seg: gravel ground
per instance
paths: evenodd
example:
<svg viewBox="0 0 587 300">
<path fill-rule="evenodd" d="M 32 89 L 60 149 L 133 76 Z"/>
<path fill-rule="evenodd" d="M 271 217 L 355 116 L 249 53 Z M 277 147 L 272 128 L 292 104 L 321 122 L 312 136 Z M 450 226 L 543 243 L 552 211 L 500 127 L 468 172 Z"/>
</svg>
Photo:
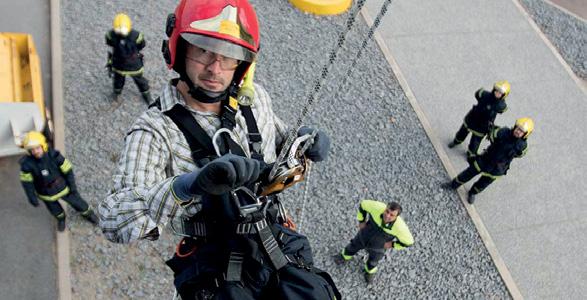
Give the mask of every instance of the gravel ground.
<svg viewBox="0 0 587 300">
<path fill-rule="evenodd" d="M 440 184 L 449 179 L 439 159 L 382 54 L 374 43 L 370 43 L 347 85 L 339 86 L 346 71 L 345 64 L 351 60 L 368 30 L 360 17 L 338 62 L 306 123 L 325 129 L 332 137 L 332 149 L 329 161 L 315 165 L 309 181 L 285 192 L 283 198 L 312 243 L 317 265 L 331 273 L 346 299 L 435 298 L 509 298 L 507 291 L 471 221 L 455 192 L 440 189 Z M 124 102 L 115 112 L 109 112 L 111 84 L 103 68 L 107 50 L 103 38 L 116 12 L 125 11 L 133 18 L 135 28 L 144 32 L 148 46 L 144 52 L 148 77 L 155 96 L 164 82 L 172 76 L 166 69 L 159 51 L 167 15 L 178 1 L 148 1 L 133 0 L 116 3 L 109 1 L 66 1 L 62 2 L 64 87 L 66 118 L 66 138 L 68 156 L 74 165 L 82 195 L 94 206 L 108 193 L 125 132 L 145 108 L 133 82 L 129 81 L 122 95 Z M 262 48 L 255 80 L 264 85 L 274 100 L 275 109 L 284 120 L 293 123 L 325 61 L 347 16 L 316 17 L 296 11 L 286 0 L 254 1 L 262 29 Z M 74 213 L 69 224 L 72 234 L 71 250 L 73 299 L 164 299 L 173 296 L 172 274 L 162 262 L 172 253 L 177 238 L 167 233 L 156 243 L 141 242 L 131 245 L 116 245 L 105 240 L 97 228 L 93 228 Z M 329 257 L 344 247 L 356 232 L 355 218 L 358 201 L 364 198 L 385 200 L 397 199 L 404 207 L 404 216 L 416 240 L 415 246 L 400 252 L 388 252 L 374 284 L 366 288 L 362 278 L 362 252 L 346 266 L 336 267 Z M 304 215 L 300 221 L 303 190 L 307 191 Z"/>
<path fill-rule="evenodd" d="M 570 66 L 573 71 L 582 79 L 587 80 L 587 22 L 577 18 L 541 0 L 520 0 L 528 12 L 536 23 L 558 50 L 564 59 Z"/>
</svg>

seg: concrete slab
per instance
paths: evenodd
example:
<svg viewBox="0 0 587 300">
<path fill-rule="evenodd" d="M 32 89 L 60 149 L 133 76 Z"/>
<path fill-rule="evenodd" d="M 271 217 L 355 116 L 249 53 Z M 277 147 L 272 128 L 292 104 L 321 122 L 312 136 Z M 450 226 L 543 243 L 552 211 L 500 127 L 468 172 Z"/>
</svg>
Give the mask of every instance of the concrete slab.
<svg viewBox="0 0 587 300">
<path fill-rule="evenodd" d="M 482 1 L 450 0 L 420 2 L 396 0 L 382 23 L 379 32 L 397 63 L 423 111 L 457 172 L 467 167 L 464 158 L 465 148 L 447 149 L 446 145 L 452 138 L 466 113 L 474 103 L 473 93 L 480 87 L 490 88 L 494 81 L 506 79 L 512 83 L 512 91 L 508 100 L 510 110 L 497 119 L 497 124 L 511 126 L 517 117 L 530 116 L 536 121 L 536 130 L 529 140 L 530 147 L 527 157 L 513 162 L 509 174 L 495 183 L 480 195 L 475 207 L 523 295 L 529 298 L 576 298 L 587 293 L 587 287 L 579 285 L 577 279 L 585 278 L 586 271 L 572 266 L 587 265 L 584 255 L 560 247 L 563 242 L 586 246 L 587 239 L 573 222 L 587 216 L 586 192 L 583 188 L 582 174 L 587 170 L 584 146 L 587 142 L 587 125 L 583 120 L 587 112 L 587 97 L 511 0 Z M 381 1 L 369 1 L 366 6 L 372 17 L 377 14 Z M 569 266 L 562 274 L 560 266 Z"/>
<path fill-rule="evenodd" d="M 562 8 L 573 14 L 578 17 L 582 18 L 583 20 L 587 20 L 587 3 L 583 0 L 551 0 L 547 2 L 549 2 Z"/>
<path fill-rule="evenodd" d="M 55 230 L 55 220 L 46 210 L 43 204 L 36 208 L 30 205 L 20 185 L 18 156 L 0 158 L 0 192 L 2 196 L 0 200 L 0 238 L 2 242 L 0 249 L 0 293 L 2 299 L 57 299 L 57 293 L 54 244 Z"/>
</svg>

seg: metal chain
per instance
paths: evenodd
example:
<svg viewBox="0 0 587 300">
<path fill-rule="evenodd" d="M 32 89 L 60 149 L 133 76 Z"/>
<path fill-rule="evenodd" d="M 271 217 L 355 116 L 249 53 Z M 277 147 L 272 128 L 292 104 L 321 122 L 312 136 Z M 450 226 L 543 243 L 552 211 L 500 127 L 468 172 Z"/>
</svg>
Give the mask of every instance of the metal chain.
<svg viewBox="0 0 587 300">
<path fill-rule="evenodd" d="M 359 49 L 350 66 L 347 70 L 346 74 L 343 78 L 340 88 L 336 89 L 337 93 L 335 94 L 338 95 L 345 89 L 346 84 L 364 51 L 366 48 L 368 43 L 372 38 L 376 30 L 380 24 L 382 18 L 384 17 L 388 10 L 389 5 L 391 4 L 392 0 L 385 0 L 377 16 L 369 30 L 367 35 L 364 39 Z M 333 98 L 337 100 L 337 97 Z"/>
<path fill-rule="evenodd" d="M 342 83 L 338 89 L 336 89 L 337 92 L 334 99 L 337 99 L 338 95 L 343 91 L 345 86 L 353 71 L 357 63 L 363 52 L 366 48 L 368 43 L 372 38 L 376 30 L 380 24 L 383 17 L 384 17 L 388 10 L 389 5 L 391 4 L 392 0 L 385 0 L 385 1 L 380 10 L 379 13 L 374 21 L 360 47 L 350 66 L 347 70 L 346 74 L 343 78 Z M 310 165 L 308 162 L 308 170 L 305 182 L 304 190 L 302 200 L 302 205 L 301 210 L 299 216 L 298 227 L 298 231 L 302 232 L 301 231 L 302 225 L 303 224 L 305 208 L 308 191 L 310 187 L 310 176 L 311 172 Z M 357 4 L 362 6 L 362 3 Z M 298 128 L 299 126 L 302 124 L 298 124 Z"/>
<path fill-rule="evenodd" d="M 297 137 L 297 130 L 302 124 L 303 120 L 309 111 L 309 107 L 314 103 L 316 96 L 320 91 L 329 72 L 336 59 L 341 48 L 346 39 L 346 36 L 353 26 L 357 16 L 367 0 L 359 0 L 356 7 L 349 16 L 346 22 L 346 29 L 340 33 L 335 48 L 331 50 L 328 63 L 323 68 L 320 77 L 315 80 L 315 85 L 308 96 L 305 104 L 302 108 L 302 111 L 295 124 L 297 124 L 291 128 L 290 132 L 283 146 L 277 159 L 270 172 L 270 178 L 274 176 L 278 166 L 284 159 L 295 138 Z"/>
</svg>

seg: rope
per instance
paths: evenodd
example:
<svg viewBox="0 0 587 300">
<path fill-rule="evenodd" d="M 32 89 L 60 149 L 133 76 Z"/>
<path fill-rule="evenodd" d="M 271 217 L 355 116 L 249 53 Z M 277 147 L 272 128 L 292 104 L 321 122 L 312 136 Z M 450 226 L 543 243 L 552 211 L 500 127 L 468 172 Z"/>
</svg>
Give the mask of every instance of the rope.
<svg viewBox="0 0 587 300">
<path fill-rule="evenodd" d="M 358 61 L 369 42 L 372 38 L 382 19 L 387 12 L 392 0 L 385 0 L 374 22 L 370 28 L 350 66 L 348 68 L 346 74 L 343 78 L 342 83 L 338 89 L 334 99 L 337 99 L 338 95 L 342 92 Z M 310 186 L 311 172 L 310 163 L 308 163 L 308 169 L 303 193 L 301 210 L 299 215 L 298 230 L 301 232 L 304 217 L 307 195 Z M 366 0 L 358 2 L 357 6 L 358 10 L 354 12 L 353 18 L 353 22 L 347 21 L 347 31 L 339 37 L 338 47 L 336 50 L 337 53 L 345 39 L 346 35 L 350 29 L 349 24 L 354 22 L 357 13 L 363 5 Z M 323 82 L 333 61 L 332 57 L 336 58 L 336 52 L 333 57 L 332 53 L 330 63 L 327 67 L 323 68 L 323 75 L 320 80 L 314 88 L 315 92 L 319 91 Z M 301 120 L 307 112 L 307 106 L 311 105 L 314 100 L 314 94 L 311 94 L 302 115 L 298 120 L 297 127 L 301 126 Z M 290 146 L 282 148 L 287 150 Z M 324 73 L 326 69 L 326 75 Z"/>
<path fill-rule="evenodd" d="M 349 16 L 346 22 L 346 29 L 340 33 L 335 48 L 331 50 L 328 63 L 323 68 L 320 77 L 315 80 L 314 86 L 307 98 L 306 102 L 302 108 L 301 113 L 296 122 L 296 125 L 291 130 L 285 143 L 284 144 L 276 162 L 282 162 L 297 135 L 297 130 L 302 124 L 303 120 L 309 111 L 309 107 L 314 103 L 316 96 L 320 91 L 328 74 L 333 64 L 337 57 L 340 50 L 346 39 L 346 35 L 348 34 L 355 22 L 356 17 L 367 0 L 359 0 L 356 7 Z M 272 180 L 279 164 L 275 162 L 270 172 L 269 176 Z"/>
<path fill-rule="evenodd" d="M 299 215 L 298 230 L 299 231 L 301 232 L 302 227 L 304 218 L 305 207 L 308 191 L 310 187 L 311 171 L 312 170 L 311 165 L 311 161 L 308 161 L 307 166 L 307 174 L 305 182 L 303 195 L 302 200 L 302 205 L 301 210 Z"/>
</svg>

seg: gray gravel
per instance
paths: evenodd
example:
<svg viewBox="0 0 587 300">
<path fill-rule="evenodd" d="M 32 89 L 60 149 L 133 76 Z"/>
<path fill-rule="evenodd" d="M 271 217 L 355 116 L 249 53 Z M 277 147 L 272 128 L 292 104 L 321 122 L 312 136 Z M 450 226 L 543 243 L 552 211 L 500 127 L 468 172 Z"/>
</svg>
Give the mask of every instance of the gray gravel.
<svg viewBox="0 0 587 300">
<path fill-rule="evenodd" d="M 577 18 L 541 0 L 519 0 L 523 5 L 542 31 L 555 46 L 564 59 L 570 66 L 573 71 L 582 79 L 587 80 L 587 22 Z"/>
<path fill-rule="evenodd" d="M 301 231 L 311 239 L 317 265 L 331 273 L 346 299 L 435 298 L 509 298 L 507 291 L 472 223 L 455 192 L 440 189 L 440 183 L 449 180 L 431 144 L 383 56 L 374 43 L 369 44 L 347 87 L 339 87 L 346 65 L 356 51 L 367 31 L 364 21 L 360 19 L 326 85 L 306 123 L 328 131 L 333 143 L 329 161 L 314 166 L 308 185 L 300 184 L 283 195 L 293 215 L 299 217 L 303 190 L 309 189 Z M 145 54 L 147 66 L 146 77 L 150 79 L 155 95 L 171 74 L 167 71 L 159 52 L 165 18 L 178 1 L 148 1 L 133 0 L 116 3 L 109 1 L 62 1 L 64 84 L 67 152 L 74 165 L 82 195 L 95 206 L 108 193 L 125 132 L 145 107 L 133 82 L 128 82 L 122 95 L 125 101 L 118 110 L 108 113 L 111 85 L 103 67 L 107 50 L 103 37 L 117 11 L 126 11 L 132 18 L 136 29 L 143 31 L 148 45 Z M 272 96 L 275 109 L 284 120 L 293 123 L 300 111 L 300 107 L 324 64 L 347 15 L 318 18 L 293 9 L 286 0 L 255 1 L 262 29 L 262 49 L 255 80 L 264 85 Z M 72 283 L 75 299 L 154 299 L 169 298 L 173 295 L 172 274 L 162 262 L 172 253 L 177 238 L 165 233 L 157 243 L 140 242 L 132 245 L 118 245 L 106 241 L 99 232 L 74 214 L 69 225 L 72 231 Z M 404 206 L 404 215 L 417 243 L 405 251 L 388 253 L 373 285 L 367 288 L 362 279 L 362 253 L 346 266 L 336 267 L 329 256 L 340 251 L 356 232 L 355 218 L 358 201 L 363 198 L 387 200 L 396 199 Z"/>
</svg>

